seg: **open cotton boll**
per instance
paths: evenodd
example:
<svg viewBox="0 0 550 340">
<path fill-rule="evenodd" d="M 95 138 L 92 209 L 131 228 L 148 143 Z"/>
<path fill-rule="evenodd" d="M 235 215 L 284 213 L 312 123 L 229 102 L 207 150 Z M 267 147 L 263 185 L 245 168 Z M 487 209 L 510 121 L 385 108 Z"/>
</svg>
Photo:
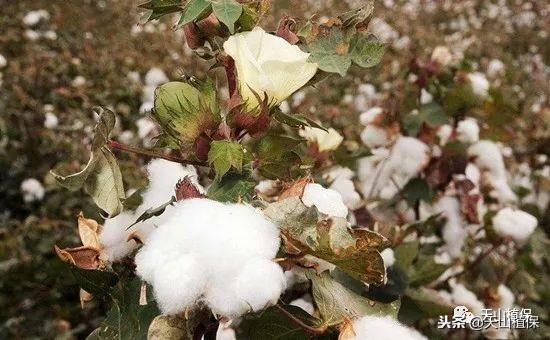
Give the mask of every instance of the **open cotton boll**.
<svg viewBox="0 0 550 340">
<path fill-rule="evenodd" d="M 362 204 L 362 200 L 360 195 L 356 192 L 354 184 L 352 180 L 345 178 L 338 178 L 332 182 L 329 188 L 338 192 L 341 196 L 344 203 L 346 207 L 352 210 L 358 209 Z"/>
<path fill-rule="evenodd" d="M 35 201 L 39 201 L 43 199 L 45 194 L 45 190 L 41 183 L 37 179 L 33 178 L 28 178 L 23 181 L 20 186 L 21 193 L 24 201 L 28 203 Z"/>
<path fill-rule="evenodd" d="M 489 77 L 493 77 L 493 78 L 503 74 L 504 72 L 505 67 L 504 63 L 500 60 L 496 59 L 492 59 L 489 63 L 487 69 L 487 73 Z"/>
<path fill-rule="evenodd" d="M 305 186 L 302 201 L 308 207 L 314 206 L 322 213 L 331 216 L 345 218 L 348 213 L 348 209 L 344 203 L 340 193 L 332 189 L 323 188 L 320 184 L 310 183 Z"/>
<path fill-rule="evenodd" d="M 227 327 L 221 323 L 220 324 L 216 333 L 216 340 L 236 340 L 236 334 L 234 329 L 229 327 Z"/>
<path fill-rule="evenodd" d="M 501 283 L 498 287 L 497 291 L 499 298 L 499 308 L 504 309 L 511 309 L 513 306 L 515 301 L 515 297 L 512 291 L 506 286 L 502 284 Z"/>
<path fill-rule="evenodd" d="M 380 119 L 380 115 L 384 114 L 383 113 L 383 108 L 379 107 L 374 107 L 360 114 L 359 119 L 360 123 L 365 126 L 373 123 Z"/>
<path fill-rule="evenodd" d="M 363 129 L 360 135 L 361 140 L 366 146 L 370 148 L 374 148 L 386 145 L 390 141 L 388 132 L 383 128 L 370 124 Z"/>
<path fill-rule="evenodd" d="M 446 220 L 442 233 L 442 237 L 446 244 L 448 252 L 451 257 L 456 258 L 460 256 L 466 235 L 466 231 L 464 227 L 464 223 L 460 209 L 460 204 L 457 198 L 448 196 L 444 196 L 436 203 L 436 210 L 442 213 Z"/>
<path fill-rule="evenodd" d="M 421 93 L 420 101 L 422 105 L 430 103 L 433 101 L 433 97 L 429 92 L 424 89 L 422 89 L 421 92 Z"/>
<path fill-rule="evenodd" d="M 281 268 L 272 261 L 279 249 L 280 241 L 278 228 L 253 207 L 242 204 L 227 204 L 203 198 L 195 198 L 177 202 L 172 208 L 172 213 L 166 221 L 158 224 L 136 256 L 136 272 L 140 277 L 153 285 L 156 296 L 164 301 L 160 306 L 164 314 L 173 314 L 181 312 L 200 300 L 209 306 L 213 312 L 228 317 L 236 317 L 252 310 L 256 311 L 276 302 L 286 285 L 286 278 Z M 181 285 L 190 284 L 187 294 L 175 289 L 168 284 L 163 283 L 170 278 L 184 277 L 186 271 L 188 275 L 193 275 L 193 281 L 186 281 Z M 170 270 L 180 272 L 169 274 L 164 273 L 166 264 L 174 261 L 183 261 L 181 268 L 169 266 Z M 196 267 L 187 262 L 196 263 Z"/>
<path fill-rule="evenodd" d="M 500 210 L 498 212 L 492 219 L 494 229 L 497 234 L 503 237 L 511 237 L 517 244 L 523 245 L 534 231 L 536 229 L 538 222 L 536 218 L 530 214 L 520 210 L 516 210 L 508 207 Z"/>
<path fill-rule="evenodd" d="M 454 304 L 466 306 L 469 310 L 471 312 L 476 315 L 480 315 L 485 306 L 477 297 L 474 293 L 469 290 L 463 285 L 459 283 L 450 282 L 451 288 L 452 289 L 451 294 Z"/>
<path fill-rule="evenodd" d="M 453 132 L 453 128 L 449 124 L 445 124 L 441 126 L 437 129 L 436 135 L 438 136 L 439 140 L 439 144 L 442 146 L 446 144 L 448 144 L 447 143 L 451 137 Z"/>
<path fill-rule="evenodd" d="M 331 168 L 327 171 L 328 172 L 323 173 L 323 178 L 328 181 L 331 182 L 335 181 L 337 179 L 350 179 L 350 180 L 354 177 L 355 173 L 350 169 L 346 167 L 339 166 L 335 166 Z"/>
<path fill-rule="evenodd" d="M 145 84 L 149 86 L 156 86 L 160 85 L 169 81 L 169 80 L 164 71 L 159 68 L 155 67 L 153 67 L 146 73 L 145 78 Z"/>
<path fill-rule="evenodd" d="M 353 332 L 354 330 L 356 340 L 373 340 L 388 339 L 411 340 L 415 340 L 428 339 L 413 329 L 401 324 L 390 316 L 379 317 L 377 316 L 364 316 L 353 321 Z"/>
<path fill-rule="evenodd" d="M 34 26 L 38 24 L 41 20 L 47 20 L 50 18 L 50 14 L 45 10 L 32 10 L 34 11 L 29 11 L 23 18 L 23 23 L 27 26 Z"/>
<path fill-rule="evenodd" d="M 384 264 L 386 268 L 390 267 L 395 263 L 395 259 L 394 252 L 391 248 L 387 248 L 380 252 L 380 254 L 384 262 Z"/>
<path fill-rule="evenodd" d="M 462 142 L 466 144 L 471 144 L 477 142 L 479 139 L 479 128 L 478 124 L 476 120 L 472 118 L 466 118 L 458 123 L 457 130 L 456 128 L 457 134 L 457 139 Z"/>
<path fill-rule="evenodd" d="M 0 54 L 0 68 L 4 68 L 7 64 L 7 59 L 3 56 L 5 55 Z"/>
<path fill-rule="evenodd" d="M 488 91 L 490 86 L 489 82 L 484 74 L 479 72 L 475 72 L 468 74 L 468 78 L 471 84 L 472 88 L 474 94 L 480 97 L 484 98 L 488 96 Z"/>
</svg>

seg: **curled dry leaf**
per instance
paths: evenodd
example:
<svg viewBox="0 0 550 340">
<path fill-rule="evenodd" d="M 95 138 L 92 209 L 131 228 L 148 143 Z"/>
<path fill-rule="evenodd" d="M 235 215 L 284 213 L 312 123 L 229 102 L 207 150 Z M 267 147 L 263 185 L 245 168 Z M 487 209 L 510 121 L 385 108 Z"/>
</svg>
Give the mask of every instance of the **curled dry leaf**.
<svg viewBox="0 0 550 340">
<path fill-rule="evenodd" d="M 278 201 L 282 201 L 288 198 L 295 197 L 302 198 L 304 191 L 306 185 L 312 182 L 312 179 L 307 176 L 299 179 L 293 182 L 283 184 L 283 191 L 280 195 Z"/>
<path fill-rule="evenodd" d="M 92 300 L 93 298 L 92 294 L 81 288 L 79 293 L 81 308 L 84 309 L 86 303 Z"/>
<path fill-rule="evenodd" d="M 295 32 L 296 28 L 296 20 L 287 16 L 286 15 L 279 23 L 276 35 L 286 40 L 291 44 L 295 44 L 299 42 L 299 38 Z"/>
<path fill-rule="evenodd" d="M 340 331 L 339 335 L 338 340 L 356 340 L 356 334 L 354 330 L 353 323 L 349 320 L 345 320 L 340 326 Z"/>
<path fill-rule="evenodd" d="M 77 218 L 78 226 L 78 230 L 81 241 L 84 246 L 89 246 L 98 249 L 98 250 L 102 248 L 101 244 L 99 240 L 99 236 L 102 227 L 94 220 L 85 218 L 82 212 L 80 212 Z"/>
<path fill-rule="evenodd" d="M 175 188 L 175 196 L 177 201 L 192 198 L 198 198 L 205 197 L 191 181 L 190 178 L 186 176 L 186 177 L 178 181 Z"/>
<path fill-rule="evenodd" d="M 83 246 L 74 248 L 66 248 L 62 249 L 56 246 L 54 246 L 55 251 L 61 260 L 71 263 L 76 266 L 80 268 L 88 270 L 101 268 L 102 262 L 100 259 L 100 251 L 92 247 L 87 246 Z"/>
</svg>

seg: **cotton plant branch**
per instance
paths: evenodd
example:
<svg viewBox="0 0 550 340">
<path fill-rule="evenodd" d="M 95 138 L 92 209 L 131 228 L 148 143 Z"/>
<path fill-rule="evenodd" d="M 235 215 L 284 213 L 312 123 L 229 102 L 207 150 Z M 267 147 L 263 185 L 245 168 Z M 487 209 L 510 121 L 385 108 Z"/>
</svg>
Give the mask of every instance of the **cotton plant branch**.
<svg viewBox="0 0 550 340">
<path fill-rule="evenodd" d="M 297 326 L 303 329 L 307 332 L 314 335 L 318 335 L 322 334 L 327 330 L 327 326 L 314 327 L 306 324 L 301 320 L 286 310 L 280 304 L 276 304 L 275 306 L 279 311 L 282 314 L 286 317 L 293 323 Z"/>
<path fill-rule="evenodd" d="M 112 140 L 107 140 L 107 146 L 113 149 L 135 154 L 148 157 L 159 158 L 178 163 L 185 164 L 200 166 L 207 166 L 206 162 L 190 160 L 180 157 L 171 155 L 155 150 L 148 149 L 144 149 L 128 145 Z"/>
</svg>

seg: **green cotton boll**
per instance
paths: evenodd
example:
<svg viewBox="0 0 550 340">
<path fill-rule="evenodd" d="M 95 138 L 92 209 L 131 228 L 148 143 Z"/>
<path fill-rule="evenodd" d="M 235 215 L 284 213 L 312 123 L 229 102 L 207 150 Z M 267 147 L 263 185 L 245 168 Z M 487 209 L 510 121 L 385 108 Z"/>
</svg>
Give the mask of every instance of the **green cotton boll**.
<svg viewBox="0 0 550 340">
<path fill-rule="evenodd" d="M 155 92 L 155 98 L 153 114 L 155 118 L 162 127 L 165 133 L 182 144 L 182 146 L 192 144 L 199 135 L 208 130 L 217 128 L 221 120 L 219 109 L 216 99 L 214 87 L 210 82 L 193 80 L 188 82 L 169 82 L 157 88 Z"/>
</svg>

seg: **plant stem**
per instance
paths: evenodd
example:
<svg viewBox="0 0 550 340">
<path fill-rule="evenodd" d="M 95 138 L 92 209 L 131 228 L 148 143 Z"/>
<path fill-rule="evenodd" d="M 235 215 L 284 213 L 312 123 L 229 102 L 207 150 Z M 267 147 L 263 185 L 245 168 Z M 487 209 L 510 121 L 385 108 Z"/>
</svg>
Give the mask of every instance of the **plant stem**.
<svg viewBox="0 0 550 340">
<path fill-rule="evenodd" d="M 189 160 L 180 157 L 174 156 L 155 150 L 148 149 L 144 149 L 128 145 L 112 140 L 108 140 L 107 144 L 110 148 L 135 154 L 150 157 L 157 158 L 161 158 L 166 160 L 184 164 L 187 164 L 199 166 L 204 166 L 208 165 L 205 162 Z"/>
<path fill-rule="evenodd" d="M 291 323 L 292 322 L 299 327 L 302 328 L 309 333 L 316 335 L 317 335 L 321 334 L 325 332 L 327 328 L 327 326 L 315 327 L 310 326 L 306 324 L 301 320 L 286 310 L 280 305 L 276 303 L 275 307 L 285 316 L 290 319 Z"/>
</svg>

